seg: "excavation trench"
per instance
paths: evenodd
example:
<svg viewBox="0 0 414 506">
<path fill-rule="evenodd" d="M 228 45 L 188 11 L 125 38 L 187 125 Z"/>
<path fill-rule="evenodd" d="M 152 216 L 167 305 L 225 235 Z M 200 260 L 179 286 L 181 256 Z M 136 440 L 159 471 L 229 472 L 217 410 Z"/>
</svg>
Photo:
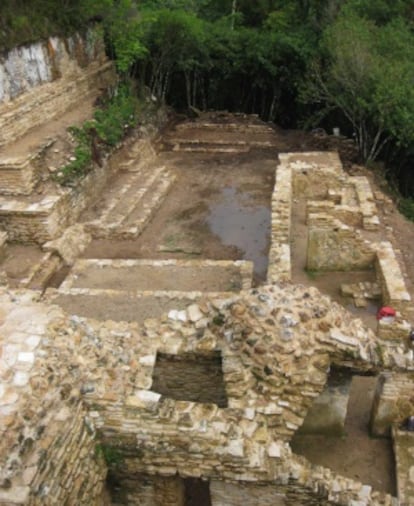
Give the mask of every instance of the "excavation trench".
<svg viewBox="0 0 414 506">
<path fill-rule="evenodd" d="M 212 153 L 192 144 L 187 149 L 195 147 L 201 151 L 159 151 L 155 166 L 168 165 L 174 173 L 175 181 L 140 235 L 135 238 L 106 237 L 93 239 L 82 255 L 82 259 L 140 260 L 140 259 L 189 261 L 218 260 L 247 260 L 253 262 L 253 284 L 258 285 L 266 281 L 271 225 L 271 198 L 274 187 L 278 153 L 282 151 L 309 150 L 313 149 L 312 140 L 296 133 L 274 133 L 274 147 L 236 152 L 218 152 L 221 144 L 215 143 Z M 70 290 L 54 300 L 70 313 L 98 319 L 129 320 L 141 321 L 149 317 L 157 317 L 173 309 L 185 309 L 194 299 L 175 294 L 173 298 L 161 295 L 154 299 L 134 294 L 134 290 L 150 291 L 211 292 L 238 292 L 243 286 L 241 273 L 233 268 L 201 268 L 196 263 L 182 271 L 174 265 L 164 269 L 148 266 L 121 274 L 119 269 L 94 267 L 81 273 L 76 273 Z M 371 404 L 372 385 L 355 379 L 349 409 L 349 416 L 362 423 L 347 423 L 345 438 L 320 439 L 309 436 L 294 441 L 294 449 L 306 456 L 312 461 L 330 467 L 335 471 L 371 484 L 376 488 L 393 492 L 393 484 L 390 475 L 390 444 L 384 440 L 376 445 L 370 444 L 366 420 L 367 413 L 361 408 Z M 310 286 L 316 286 L 340 302 L 346 302 L 338 296 L 339 284 L 353 276 L 359 281 L 358 273 L 311 275 L 305 273 L 306 233 L 303 217 L 293 212 L 293 281 Z M 182 384 L 175 384 L 177 362 L 169 356 L 159 357 L 158 365 L 163 372 L 169 370 L 168 381 L 163 381 L 161 373 L 156 376 L 155 389 L 164 396 L 192 401 L 217 403 L 221 408 L 226 406 L 225 389 L 218 366 L 216 372 L 217 386 L 215 395 L 204 397 L 198 392 L 183 392 Z M 21 263 L 6 258 L 4 265 L 15 285 L 26 277 L 32 264 L 40 258 L 39 248 L 28 247 Z M 206 483 L 186 483 L 187 504 L 202 504 L 201 497 L 206 496 Z M 54 287 L 64 286 L 71 274 L 66 268 L 50 280 Z M 368 325 L 373 325 L 375 304 L 360 314 Z M 97 219 L 97 213 L 93 206 L 85 212 L 84 221 Z M 376 459 L 378 465 L 374 474 L 364 473 L 364 469 Z M 189 376 L 198 373 L 190 359 L 186 364 Z M 116 177 L 107 188 L 116 189 L 120 184 Z M 372 272 L 363 272 L 361 280 L 371 280 Z M 345 445 L 348 458 L 344 467 L 343 453 Z M 214 364 L 201 364 L 209 372 Z M 348 444 L 358 436 L 358 444 Z M 215 132 L 213 140 L 221 137 L 219 132 Z M 200 373 L 200 383 L 207 381 Z M 16 246 L 16 254 L 22 255 L 21 250 Z M 113 291 L 109 298 L 104 290 Z M 123 207 L 121 199 L 116 209 Z M 199 493 L 200 501 L 193 499 Z M 92 289 L 90 294 L 81 291 Z M 125 173 L 118 176 L 126 179 Z M 368 459 L 361 459 L 363 453 Z"/>
</svg>

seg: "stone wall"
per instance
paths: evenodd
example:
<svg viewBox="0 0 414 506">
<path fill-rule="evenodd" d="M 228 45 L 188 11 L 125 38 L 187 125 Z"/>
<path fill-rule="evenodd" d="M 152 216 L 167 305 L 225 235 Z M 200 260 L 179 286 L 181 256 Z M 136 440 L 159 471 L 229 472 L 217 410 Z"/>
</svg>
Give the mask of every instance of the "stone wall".
<svg viewBox="0 0 414 506">
<path fill-rule="evenodd" d="M 290 237 L 292 197 L 292 171 L 282 163 L 278 167 L 276 173 L 274 191 L 273 189 L 271 204 L 271 232 L 267 278 L 269 282 L 285 281 L 291 279 L 291 264 Z"/>
<path fill-rule="evenodd" d="M 382 288 L 382 298 L 383 304 L 391 306 L 402 314 L 406 319 L 411 308 L 412 304 L 410 295 L 407 290 L 402 272 L 391 243 L 387 242 L 373 244 L 376 250 L 376 261 L 375 265 L 377 274 Z"/>
<path fill-rule="evenodd" d="M 287 485 L 262 483 L 263 484 L 243 483 L 229 483 L 221 481 L 212 481 L 210 486 L 212 506 L 245 506 L 327 506 L 335 504 L 337 502 L 331 502 L 323 491 L 311 491 L 305 487 L 301 487 L 296 484 Z M 369 491 L 369 487 L 367 487 L 367 492 Z"/>
<path fill-rule="evenodd" d="M 97 167 L 81 180 L 75 188 L 60 190 L 58 194 L 48 196 L 36 203 L 32 203 L 22 200 L 0 199 L 0 227 L 8 232 L 10 240 L 14 241 L 42 243 L 58 238 L 67 227 L 75 223 L 84 209 L 98 198 L 104 186 L 113 172 L 115 164 L 110 159 L 105 161 L 103 167 Z"/>
<path fill-rule="evenodd" d="M 198 478 L 246 487 L 246 500 L 253 500 L 257 494 L 256 485 L 262 488 L 264 496 L 278 500 L 283 494 L 287 506 L 328 504 L 391 506 L 393 499 L 352 480 L 336 475 L 327 469 L 311 466 L 304 458 L 293 455 L 288 442 L 302 423 L 313 401 L 323 390 L 331 364 L 348 364 L 352 356 L 352 367 L 363 370 L 375 369 L 380 361 L 375 337 L 338 305 L 312 288 L 272 285 L 224 299 L 206 300 L 199 303 L 196 318 L 194 308 L 156 320 L 147 320 L 141 328 L 135 323 L 83 320 L 78 317 L 67 318 L 58 308 L 37 303 L 30 292 L 0 292 L 1 307 L 0 340 L 0 431 L 0 493 L 5 498 L 15 498 L 14 504 L 69 504 L 104 504 L 105 457 L 115 481 L 116 504 L 123 504 L 116 491 L 127 490 L 129 504 L 140 504 L 141 494 L 150 506 L 182 500 L 176 476 Z M 190 354 L 214 354 L 221 353 L 223 376 L 229 405 L 223 409 L 213 402 L 204 403 L 174 399 L 153 391 L 152 386 L 157 353 L 186 357 Z M 214 485 L 217 503 L 221 504 L 232 487 Z M 141 475 L 165 477 L 164 485 L 155 478 L 145 481 Z M 142 480 L 134 486 L 131 481 L 135 477 Z"/>
<path fill-rule="evenodd" d="M 40 146 L 29 155 L 21 157 L 14 157 L 0 156 L 0 162 L 1 188 L 0 193 L 3 195 L 29 195 L 39 179 L 39 175 L 34 166 L 33 161 L 43 149 L 43 146 Z"/>
<path fill-rule="evenodd" d="M 106 466 L 102 456 L 96 452 L 95 433 L 88 419 L 84 405 L 73 381 L 72 371 L 57 364 L 63 359 L 56 340 L 52 322 L 58 322 L 62 315 L 56 308 L 50 308 L 32 301 L 34 293 L 26 292 L 17 303 L 14 297 L 1 293 L 0 336 L 0 504 L 11 505 L 54 505 L 58 504 L 105 505 L 105 490 Z"/>
<path fill-rule="evenodd" d="M 7 232 L 11 241 L 32 242 L 42 243 L 60 234 L 65 224 L 65 217 L 61 215 L 65 210 L 64 201 L 61 195 L 51 195 L 43 198 L 37 202 L 26 202 L 18 200 L 12 200 L 0 198 L 0 227 Z"/>
<path fill-rule="evenodd" d="M 4 59 L 0 60 L 0 146 L 8 143 L 22 136 L 29 130 L 48 121 L 69 109 L 71 105 L 101 89 L 105 89 L 113 80 L 113 65 L 106 58 L 101 37 L 89 32 L 86 37 L 76 35 L 67 39 L 50 38 L 47 42 L 34 44 L 30 46 L 17 48 L 8 53 Z"/>
<path fill-rule="evenodd" d="M 380 375 L 375 394 L 371 417 L 371 429 L 374 435 L 379 436 L 389 436 L 392 424 L 394 423 L 398 424 L 403 422 L 409 416 L 413 415 L 414 373 L 397 373 L 387 372 Z"/>
<path fill-rule="evenodd" d="M 326 214 L 310 214 L 308 217 L 308 224 L 307 269 L 317 271 L 324 271 L 363 270 L 373 268 L 375 259 L 375 251 L 372 245 L 367 241 L 365 241 L 359 231 L 352 228 Z"/>
</svg>

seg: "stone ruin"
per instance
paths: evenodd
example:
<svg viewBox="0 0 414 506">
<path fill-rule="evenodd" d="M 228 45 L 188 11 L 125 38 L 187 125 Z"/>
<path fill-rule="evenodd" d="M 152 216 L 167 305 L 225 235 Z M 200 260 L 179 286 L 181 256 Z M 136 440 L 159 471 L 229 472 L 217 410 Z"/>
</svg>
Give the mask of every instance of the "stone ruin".
<svg viewBox="0 0 414 506">
<path fill-rule="evenodd" d="M 414 505 L 414 435 L 401 429 L 401 423 L 413 413 L 414 362 L 408 339 L 413 306 L 392 244 L 378 239 L 380 227 L 374 197 L 366 178 L 347 176 L 335 152 L 281 153 L 271 203 L 271 238 L 267 284 L 251 288 L 252 264 L 247 261 L 127 259 L 82 259 L 78 257 L 92 238 L 128 239 L 139 236 L 175 181 L 174 169 L 159 164 L 152 143 L 132 136 L 124 145 L 130 158 L 119 167 L 114 155 L 71 190 L 48 185 L 44 167 L 45 151 L 54 144 L 44 123 L 54 115 L 66 115 L 80 97 L 92 99 L 97 87 L 112 83 L 112 68 L 99 48 L 74 37 L 65 43 L 57 39 L 10 54 L 1 64 L 0 121 L 0 217 L 2 257 L 12 241 L 34 242 L 42 247 L 43 255 L 17 287 L 8 287 L 6 274 L 0 292 L 0 505 L 186 505 L 193 490 L 213 506 L 252 505 Z M 325 429 L 329 419 L 343 427 L 348 393 L 329 388 L 330 369 L 334 367 L 380 376 L 370 419 L 373 434 L 392 436 L 396 461 L 397 499 L 311 462 L 293 452 L 290 443 L 297 430 Z M 396 319 L 380 322 L 373 330 L 314 287 L 292 284 L 292 208 L 300 200 L 306 209 L 308 270 L 324 271 L 367 269 L 376 272 L 376 286 L 342 287 L 361 300 L 368 291 L 398 310 Z M 273 129 L 254 118 L 235 115 L 205 115 L 193 122 L 181 122 L 163 142 L 175 152 L 248 153 L 252 146 L 262 149 L 274 148 Z M 180 289 L 179 282 L 190 268 L 212 273 L 222 282 L 196 290 Z M 172 276 L 172 286 L 139 287 L 146 271 L 156 271 L 162 279 Z M 49 279 L 64 266 L 70 272 L 59 288 L 49 288 Z M 99 200 L 93 213 L 89 211 L 113 173 L 119 173 L 118 183 Z M 101 313 L 88 314 L 88 299 L 98 300 Z M 92 274 L 105 269 L 107 282 L 100 284 Z M 21 70 L 17 81 L 7 72 L 12 64 Z M 325 414 L 315 422 L 315 410 Z M 221 138 L 210 134 L 219 129 Z M 31 128 L 36 128 L 36 146 Z"/>
</svg>

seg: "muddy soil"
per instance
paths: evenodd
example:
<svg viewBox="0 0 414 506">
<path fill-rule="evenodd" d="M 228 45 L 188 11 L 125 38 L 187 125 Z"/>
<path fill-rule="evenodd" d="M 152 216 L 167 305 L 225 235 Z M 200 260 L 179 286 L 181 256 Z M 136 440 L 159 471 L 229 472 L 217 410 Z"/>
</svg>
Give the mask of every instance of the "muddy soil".
<svg viewBox="0 0 414 506">
<path fill-rule="evenodd" d="M 255 265 L 255 281 L 258 285 L 265 280 L 269 242 L 270 212 L 270 198 L 274 183 L 274 173 L 278 152 L 330 149 L 321 140 L 302 132 L 292 132 L 275 129 L 277 147 L 272 150 L 256 150 L 240 155 L 160 153 L 160 163 L 164 160 L 175 167 L 177 179 L 167 198 L 143 234 L 136 241 L 117 241 L 105 240 L 93 241 L 83 255 L 87 258 L 184 258 L 243 259 L 252 260 Z M 325 465 L 337 472 L 370 484 L 377 489 L 394 493 L 393 462 L 390 440 L 371 440 L 368 431 L 368 421 L 374 385 L 370 378 L 357 378 L 353 381 L 346 428 L 347 434 L 345 439 L 303 436 L 295 438 L 293 445 L 295 451 L 304 455 L 312 462 Z M 403 259 L 407 286 L 414 298 L 414 225 L 399 214 L 394 205 L 377 201 L 380 218 L 385 228 L 381 232 L 383 240 L 391 240 Z M 315 285 L 338 301 L 338 290 L 343 274 L 312 277 L 304 272 L 304 258 L 306 235 L 302 210 L 298 206 L 293 213 L 293 281 L 308 285 Z M 38 249 L 30 247 L 14 250 L 9 246 L 9 264 L 2 264 L 0 268 L 5 269 L 13 283 L 26 276 L 29 266 L 39 260 Z M 353 156 L 343 158 L 345 169 L 369 177 L 372 181 L 374 191 L 378 188 L 386 189 L 382 180 L 372 173 L 353 166 Z M 369 311 L 359 314 L 372 327 L 374 306 Z M 355 280 L 365 279 L 370 273 L 354 273 Z M 125 299 L 125 316 L 132 310 Z M 102 318 L 108 315 L 105 308 L 101 308 Z"/>
<path fill-rule="evenodd" d="M 204 258 L 222 260 L 233 260 L 240 259 L 253 261 L 256 282 L 265 281 L 270 231 L 270 199 L 274 184 L 274 177 L 276 165 L 275 156 L 263 150 L 247 155 L 178 154 L 166 153 L 160 155 L 160 164 L 164 160 L 176 170 L 177 178 L 172 189 L 154 218 L 138 239 L 133 241 L 96 240 L 92 242 L 83 255 L 87 258 L 154 258 L 158 259 L 179 258 Z"/>
</svg>

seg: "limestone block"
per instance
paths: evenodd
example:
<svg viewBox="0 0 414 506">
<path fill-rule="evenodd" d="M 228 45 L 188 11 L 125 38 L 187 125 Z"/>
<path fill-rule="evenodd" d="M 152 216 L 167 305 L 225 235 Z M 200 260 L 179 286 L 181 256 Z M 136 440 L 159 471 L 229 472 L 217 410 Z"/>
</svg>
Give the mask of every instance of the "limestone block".
<svg viewBox="0 0 414 506">
<path fill-rule="evenodd" d="M 403 317 L 406 317 L 406 312 L 411 306 L 411 297 L 406 287 L 404 277 L 400 267 L 391 243 L 386 241 L 374 244 L 376 252 L 376 259 L 375 266 L 377 274 L 381 284 L 382 292 L 382 301 L 384 305 L 389 305 L 402 313 Z"/>
<path fill-rule="evenodd" d="M 46 251 L 54 252 L 58 253 L 67 265 L 73 265 L 77 258 L 81 255 L 88 245 L 92 238 L 91 235 L 86 232 L 83 224 L 76 224 L 64 230 L 66 231 L 57 239 L 48 242 L 44 244 L 43 249 Z"/>
<path fill-rule="evenodd" d="M 308 242 L 307 251 L 307 269 L 317 271 L 333 271 L 362 270 L 372 268 L 374 264 L 375 256 L 374 250 L 368 242 L 363 239 L 357 231 L 352 229 L 345 225 L 324 215 L 310 215 L 308 219 L 312 220 L 309 224 Z M 326 227 L 322 221 L 326 222 Z"/>
<path fill-rule="evenodd" d="M 412 393 L 414 390 L 414 375 L 411 373 L 407 374 L 395 373 L 382 373 L 379 378 L 372 408 L 370 425 L 372 433 L 377 436 L 389 436 L 391 428 L 393 424 L 399 424 L 404 421 L 407 417 L 412 415 L 414 411 L 414 407 Z"/>
<path fill-rule="evenodd" d="M 65 39 L 51 38 L 48 42 L 38 43 L 11 51 L 5 58 L 0 58 L 0 73 L 3 77 L 0 81 L 0 145 L 9 143 L 22 136 L 31 129 L 66 111 L 82 97 L 96 94 L 99 89 L 114 82 L 113 65 L 106 60 L 101 38 L 89 32 L 85 40 L 78 35 Z"/>
</svg>

